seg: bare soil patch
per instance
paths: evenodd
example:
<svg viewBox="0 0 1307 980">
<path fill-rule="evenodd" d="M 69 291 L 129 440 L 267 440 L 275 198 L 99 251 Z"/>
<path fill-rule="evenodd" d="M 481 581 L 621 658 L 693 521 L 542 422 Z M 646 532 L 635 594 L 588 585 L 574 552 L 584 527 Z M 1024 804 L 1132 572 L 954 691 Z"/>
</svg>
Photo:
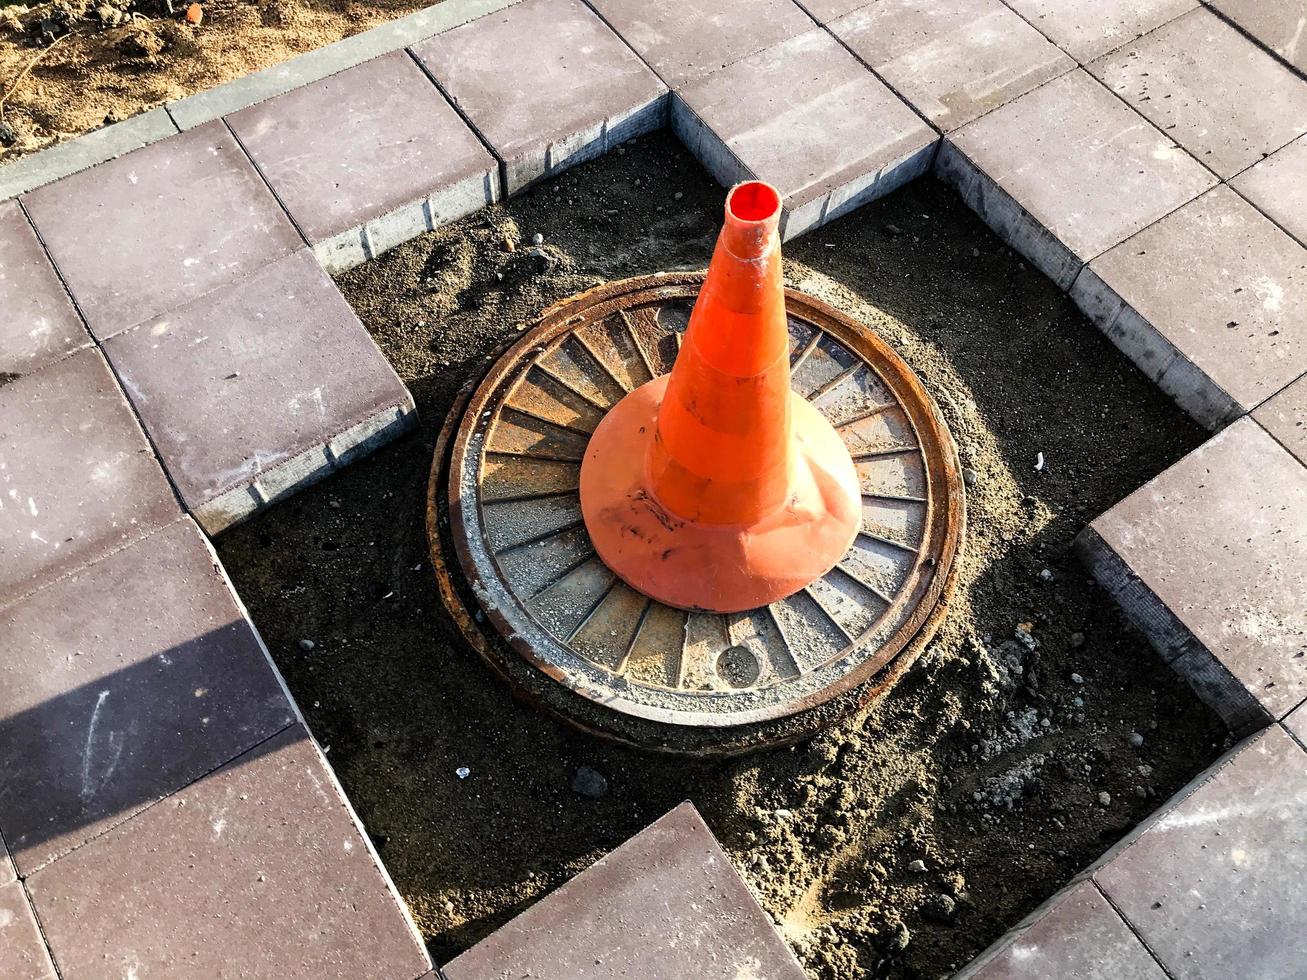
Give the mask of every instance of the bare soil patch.
<svg viewBox="0 0 1307 980">
<path fill-rule="evenodd" d="M 0 97 L 18 82 L 0 112 L 0 164 L 37 150 L 326 45 L 431 4 L 423 0 L 201 0 L 201 23 L 188 23 L 189 0 L 58 0 L 29 7 L 0 0 Z M 18 81 L 26 68 L 37 58 L 26 77 Z"/>
<path fill-rule="evenodd" d="M 815 978 L 942 977 L 962 965 L 1102 852 L 1218 755 L 1228 740 L 1219 722 L 1159 660 L 1068 552 L 1072 538 L 1087 522 L 1198 444 L 1205 435 L 1112 347 L 1050 283 L 1010 252 L 943 186 L 925 179 L 787 247 L 787 278 L 873 327 L 902 353 L 939 400 L 975 482 L 968 495 L 968 539 L 954 608 L 931 647 L 887 697 L 803 745 L 733 760 L 708 762 L 647 756 L 580 735 L 520 704 L 463 643 L 436 595 L 423 527 L 426 479 L 435 437 L 459 387 L 549 303 L 607 279 L 707 264 L 724 194 L 666 133 L 637 142 L 507 202 L 414 241 L 340 278 L 345 294 L 415 394 L 421 431 L 222 537 L 219 552 L 440 962 L 462 950 L 687 797 L 694 801 Z M 604 776 L 603 795 L 589 773 L 572 789 L 580 766 Z"/>
</svg>

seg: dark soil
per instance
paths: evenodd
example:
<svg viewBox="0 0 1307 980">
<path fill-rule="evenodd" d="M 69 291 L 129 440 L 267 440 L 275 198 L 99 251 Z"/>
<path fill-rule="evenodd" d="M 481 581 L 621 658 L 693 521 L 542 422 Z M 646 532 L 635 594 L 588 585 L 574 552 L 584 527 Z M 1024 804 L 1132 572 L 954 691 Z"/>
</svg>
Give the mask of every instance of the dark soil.
<svg viewBox="0 0 1307 980">
<path fill-rule="evenodd" d="M 460 639 L 436 595 L 422 521 L 433 442 L 459 386 L 485 367 L 485 357 L 552 302 L 605 279 L 706 264 L 724 195 L 669 135 L 654 136 L 418 240 L 342 277 L 339 285 L 414 393 L 422 420 L 420 432 L 223 537 L 220 555 L 440 962 L 462 950 L 687 797 L 693 800 L 814 977 L 941 977 L 961 966 L 1107 848 L 1223 750 L 1225 730 L 1125 623 L 1068 550 L 1082 526 L 1198 444 L 1204 435 L 1119 354 L 1051 284 L 998 242 L 949 190 L 927 178 L 787 247 L 787 278 L 872 326 L 904 355 L 939 400 L 969 470 L 968 539 L 953 611 L 921 659 L 882 700 L 804 745 L 723 762 L 646 756 L 589 738 L 521 706 Z M 593 800 L 571 789 L 580 765 L 604 775 L 608 793 Z"/>
</svg>

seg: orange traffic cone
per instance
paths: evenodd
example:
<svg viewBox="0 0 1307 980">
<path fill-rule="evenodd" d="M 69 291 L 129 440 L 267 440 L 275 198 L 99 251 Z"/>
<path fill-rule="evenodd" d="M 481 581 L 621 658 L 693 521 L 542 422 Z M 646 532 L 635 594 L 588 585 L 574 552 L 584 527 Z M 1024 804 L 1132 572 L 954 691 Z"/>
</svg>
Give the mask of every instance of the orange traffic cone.
<svg viewBox="0 0 1307 980">
<path fill-rule="evenodd" d="M 724 225 L 673 371 L 638 388 L 613 407 L 591 437 L 581 469 L 580 492 L 584 521 L 599 556 L 620 578 L 639 591 L 670 606 L 732 613 L 764 605 L 796 592 L 831 569 L 856 538 L 861 517 L 859 482 L 848 451 L 828 420 L 790 389 L 789 339 L 782 286 L 778 227 L 781 200 L 775 188 L 760 181 L 738 184 L 727 196 Z"/>
</svg>

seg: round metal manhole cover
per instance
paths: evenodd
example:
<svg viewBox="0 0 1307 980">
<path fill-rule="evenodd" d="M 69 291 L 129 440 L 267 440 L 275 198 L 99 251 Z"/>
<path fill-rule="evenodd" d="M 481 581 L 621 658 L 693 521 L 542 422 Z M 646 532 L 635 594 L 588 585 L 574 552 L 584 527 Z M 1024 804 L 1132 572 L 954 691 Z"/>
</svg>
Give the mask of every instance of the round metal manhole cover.
<svg viewBox="0 0 1307 980">
<path fill-rule="evenodd" d="M 874 694 L 921 650 L 943 612 L 964 530 L 963 492 L 956 450 L 937 409 L 910 368 L 873 333 L 818 300 L 787 289 L 793 387 L 831 420 L 853 456 L 862 486 L 862 531 L 835 569 L 803 590 L 769 606 L 731 615 L 682 611 L 648 600 L 613 575 L 594 552 L 583 524 L 577 487 L 587 440 L 608 409 L 630 390 L 671 370 L 703 275 L 674 273 L 610 283 L 558 304 L 493 364 L 460 413 L 451 413 L 433 463 L 428 528 L 442 595 L 465 635 L 496 670 L 529 696 L 582 727 L 646 746 L 691 751 L 735 751 L 803 736 L 832 718 L 837 700 L 844 711 Z"/>
</svg>

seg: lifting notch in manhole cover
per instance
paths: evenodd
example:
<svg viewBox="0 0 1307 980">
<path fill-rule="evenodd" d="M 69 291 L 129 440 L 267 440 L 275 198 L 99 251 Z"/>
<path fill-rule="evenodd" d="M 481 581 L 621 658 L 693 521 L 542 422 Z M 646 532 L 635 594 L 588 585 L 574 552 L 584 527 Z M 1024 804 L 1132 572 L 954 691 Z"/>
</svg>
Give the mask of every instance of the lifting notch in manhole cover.
<svg viewBox="0 0 1307 980">
<path fill-rule="evenodd" d="M 942 617 L 964 531 L 963 491 L 955 447 L 934 404 L 908 366 L 872 332 L 811 297 L 781 287 L 774 189 L 749 182 L 727 196 L 727 221 L 708 273 L 662 275 L 610 283 L 558 304 L 501 357 L 445 425 L 432 468 L 427 529 L 442 596 L 467 639 L 520 693 L 583 728 L 646 747 L 695 752 L 735 752 L 803 737 L 884 689 L 918 654 Z"/>
</svg>

